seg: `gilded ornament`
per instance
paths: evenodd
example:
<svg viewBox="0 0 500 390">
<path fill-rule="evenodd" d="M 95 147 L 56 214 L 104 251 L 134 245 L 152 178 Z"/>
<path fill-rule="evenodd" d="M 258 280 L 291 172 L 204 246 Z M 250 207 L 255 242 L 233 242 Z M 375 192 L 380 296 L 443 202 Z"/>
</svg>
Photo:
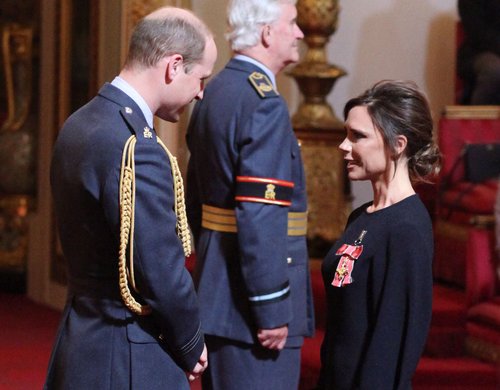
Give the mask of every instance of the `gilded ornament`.
<svg viewBox="0 0 500 390">
<path fill-rule="evenodd" d="M 153 138 L 153 135 L 149 128 L 150 127 L 145 127 L 144 130 L 143 134 L 144 138 L 149 139 Z"/>
<path fill-rule="evenodd" d="M 276 198 L 275 187 L 276 189 L 275 185 L 271 184 L 268 184 L 266 187 L 265 195 L 265 199 L 275 200 Z"/>
</svg>

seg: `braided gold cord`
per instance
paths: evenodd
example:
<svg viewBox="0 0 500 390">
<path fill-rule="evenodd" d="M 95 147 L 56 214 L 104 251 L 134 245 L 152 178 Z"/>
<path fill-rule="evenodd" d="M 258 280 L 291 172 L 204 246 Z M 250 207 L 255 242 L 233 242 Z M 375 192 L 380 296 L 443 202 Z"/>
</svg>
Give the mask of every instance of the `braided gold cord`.
<svg viewBox="0 0 500 390">
<path fill-rule="evenodd" d="M 135 289 L 135 282 L 133 279 L 133 238 L 134 220 L 135 188 L 135 175 L 133 155 L 136 138 L 132 135 L 127 141 L 124 148 L 121 165 L 119 198 L 120 202 L 120 235 L 119 258 L 119 286 L 122 299 L 127 308 L 137 315 L 146 315 L 151 313 L 151 308 L 146 305 L 141 305 L 131 294 L 128 284 L 129 279 L 128 270 L 131 270 L 132 274 L 130 275 L 131 283 Z M 127 248 L 130 241 L 129 259 L 130 264 L 127 270 L 126 257 Z"/>
<path fill-rule="evenodd" d="M 129 245 L 129 265 L 127 269 L 128 279 L 134 290 L 138 292 L 135 282 L 134 267 L 134 259 L 133 255 L 134 251 L 134 243 L 133 236 L 134 238 L 135 216 L 135 167 L 134 150 L 136 141 L 136 137 L 131 141 L 129 149 L 127 147 L 127 164 L 130 177 L 130 181 L 129 185 L 130 191 L 130 206 L 131 210 L 130 215 L 130 222 Z"/>
<path fill-rule="evenodd" d="M 163 142 L 157 137 L 158 142 L 163 148 L 169 157 L 171 165 L 174 185 L 175 201 L 174 209 L 177 217 L 177 222 L 176 226 L 177 230 L 177 234 L 182 243 L 183 248 L 186 258 L 191 254 L 191 238 L 188 226 L 185 203 L 184 189 L 182 176 L 175 156 L 173 156 Z"/>
<path fill-rule="evenodd" d="M 138 291 L 135 284 L 134 272 L 133 255 L 134 251 L 133 247 L 135 204 L 135 173 L 134 150 L 136 142 L 136 136 L 131 136 L 126 142 L 122 156 L 120 176 L 119 202 L 120 204 L 120 235 L 119 258 L 119 286 L 122 299 L 127 308 L 137 315 L 147 315 L 151 313 L 151 307 L 147 305 L 141 305 L 133 296 L 129 288 L 129 283 L 136 292 Z M 158 142 L 165 151 L 171 163 L 175 195 L 174 204 L 174 208 L 177 218 L 176 226 L 177 234 L 182 243 L 185 256 L 191 255 L 191 238 L 188 226 L 184 196 L 184 190 L 182 176 L 178 165 L 177 160 L 159 138 L 157 138 Z M 129 251 L 128 267 L 127 265 L 127 247 Z"/>
</svg>

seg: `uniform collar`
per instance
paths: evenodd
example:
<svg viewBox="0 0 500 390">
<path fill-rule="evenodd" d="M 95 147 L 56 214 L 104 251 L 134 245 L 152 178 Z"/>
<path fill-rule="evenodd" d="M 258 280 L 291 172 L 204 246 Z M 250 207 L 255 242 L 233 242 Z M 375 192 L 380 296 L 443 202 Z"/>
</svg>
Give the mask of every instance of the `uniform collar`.
<svg viewBox="0 0 500 390">
<path fill-rule="evenodd" d="M 111 84 L 122 91 L 126 94 L 138 105 L 142 112 L 146 120 L 146 121 L 150 128 L 153 128 L 153 114 L 146 102 L 140 94 L 127 82 L 122 78 L 117 75 L 111 83 Z"/>
<path fill-rule="evenodd" d="M 277 89 L 276 82 L 276 78 L 274 74 L 270 69 L 260 62 L 248 56 L 241 54 L 236 54 L 233 58 L 237 60 L 248 62 L 253 64 L 263 71 L 268 77 L 271 81 L 276 91 Z"/>
</svg>

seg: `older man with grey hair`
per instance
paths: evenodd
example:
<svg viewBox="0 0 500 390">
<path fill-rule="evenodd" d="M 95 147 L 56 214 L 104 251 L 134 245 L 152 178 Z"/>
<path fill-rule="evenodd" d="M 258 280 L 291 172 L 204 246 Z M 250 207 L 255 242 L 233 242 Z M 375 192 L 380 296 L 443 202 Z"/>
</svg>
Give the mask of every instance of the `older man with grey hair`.
<svg viewBox="0 0 500 390">
<path fill-rule="evenodd" d="M 207 86 L 204 100 L 196 104 L 189 127 L 187 138 L 191 156 L 189 163 L 187 196 L 188 214 L 195 238 L 197 258 L 195 281 L 200 302 L 202 325 L 206 338 L 210 364 L 202 379 L 203 389 L 228 389 L 290 390 L 298 387 L 300 368 L 300 351 L 304 336 L 310 336 L 314 328 L 312 299 L 306 242 L 307 212 L 306 189 L 299 145 L 293 132 L 286 103 L 276 90 L 275 76 L 287 65 L 299 61 L 298 44 L 303 35 L 296 23 L 297 11 L 293 0 L 232 0 L 228 7 L 229 39 L 234 55 L 227 65 Z"/>
</svg>

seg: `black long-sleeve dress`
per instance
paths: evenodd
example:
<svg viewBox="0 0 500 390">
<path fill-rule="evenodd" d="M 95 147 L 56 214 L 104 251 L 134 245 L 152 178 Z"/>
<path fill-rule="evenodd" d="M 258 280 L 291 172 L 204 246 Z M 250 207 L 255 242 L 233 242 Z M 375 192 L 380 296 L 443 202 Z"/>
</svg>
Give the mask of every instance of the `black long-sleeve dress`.
<svg viewBox="0 0 500 390">
<path fill-rule="evenodd" d="M 351 214 L 344 233 L 327 255 L 321 267 L 326 290 L 328 306 L 327 328 L 321 351 L 322 366 L 318 388 L 337 390 L 368 389 L 410 389 L 412 377 L 424 347 L 430 323 L 432 304 L 432 272 L 433 242 L 432 225 L 427 211 L 417 195 L 413 195 L 391 206 L 372 213 L 365 212 L 369 203 L 358 208 Z M 350 274 L 341 268 L 348 269 L 353 267 Z"/>
</svg>

